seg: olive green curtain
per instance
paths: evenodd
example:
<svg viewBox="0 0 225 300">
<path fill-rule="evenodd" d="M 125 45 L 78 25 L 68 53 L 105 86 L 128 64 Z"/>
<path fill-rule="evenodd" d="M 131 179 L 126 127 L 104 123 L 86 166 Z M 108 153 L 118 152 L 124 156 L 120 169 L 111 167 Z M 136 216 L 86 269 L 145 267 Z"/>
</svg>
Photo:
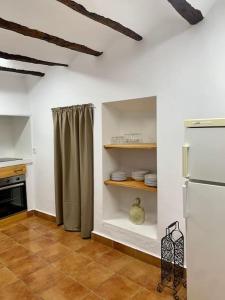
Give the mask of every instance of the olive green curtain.
<svg viewBox="0 0 225 300">
<path fill-rule="evenodd" d="M 54 126 L 54 152 L 55 174 L 55 191 L 56 213 L 57 224 L 64 224 L 64 229 L 71 231 L 80 231 L 83 238 L 90 238 L 93 227 L 93 106 L 89 104 L 69 107 L 57 108 L 52 109 Z"/>
</svg>

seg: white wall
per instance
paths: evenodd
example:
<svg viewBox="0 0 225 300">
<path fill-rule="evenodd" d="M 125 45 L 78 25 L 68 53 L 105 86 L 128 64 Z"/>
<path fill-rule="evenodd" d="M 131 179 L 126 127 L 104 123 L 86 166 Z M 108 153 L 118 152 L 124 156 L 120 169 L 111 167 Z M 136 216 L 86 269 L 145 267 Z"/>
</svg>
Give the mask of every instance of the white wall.
<svg viewBox="0 0 225 300">
<path fill-rule="evenodd" d="M 29 115 L 30 113 L 30 107 L 27 94 L 26 84 L 23 76 L 17 75 L 19 74 L 14 74 L 5 72 L 1 72 L 0 75 L 0 115 Z M 0 62 L 1 64 L 1 60 L 0 58 Z"/>
<path fill-rule="evenodd" d="M 21 158 L 25 159 L 33 157 L 32 156 L 31 130 L 31 121 L 29 117 L 19 116 L 8 116 L 0 115 L 0 157 Z"/>
<path fill-rule="evenodd" d="M 15 150 L 16 139 L 20 139 L 19 135 L 22 133 L 23 129 L 22 130 L 23 125 L 18 123 L 20 119 L 16 117 L 12 118 L 8 116 L 27 116 L 31 114 L 30 105 L 29 99 L 27 91 L 26 84 L 24 77 L 19 75 L 5 72 L 1 72 L 0 75 L 0 155 L 1 157 L 5 156 L 12 157 L 16 155 Z M 17 134 L 12 134 L 16 131 L 17 129 Z M 18 152 L 17 155 L 21 155 Z M 1 64 L 1 58 L 0 61 Z"/>
<path fill-rule="evenodd" d="M 183 119 L 188 118 L 225 117 L 225 30 L 225 20 L 224 16 L 225 4 L 224 0 L 219 0 L 204 21 L 169 39 L 159 45 L 152 46 L 150 32 L 141 43 L 131 43 L 126 39 L 122 39 L 110 47 L 102 57 L 97 58 L 81 55 L 74 61 L 69 70 L 59 69 L 51 69 L 44 79 L 30 86 L 30 97 L 34 122 L 34 144 L 37 150 L 36 161 L 36 182 L 37 208 L 48 213 L 55 214 L 54 195 L 53 148 L 53 131 L 51 111 L 52 107 L 93 102 L 96 106 L 95 115 L 95 231 L 105 234 L 102 225 L 102 200 L 101 147 L 101 103 L 109 101 L 157 96 L 158 172 L 158 209 L 159 235 L 164 234 L 164 228 L 171 222 L 175 220 L 181 221 L 184 230 L 184 224 L 182 214 L 182 197 L 181 148 L 184 138 L 184 132 Z M 159 254 L 159 247 L 149 250 L 153 253 Z M 134 240 L 129 244 L 139 247 Z M 140 247 L 147 251 L 149 247 Z"/>
<path fill-rule="evenodd" d="M 0 116 L 0 157 L 13 157 L 15 156 L 14 151 L 13 139 L 11 122 L 11 118 L 6 116 L 2 116 L 1 118 Z"/>
<path fill-rule="evenodd" d="M 14 154 L 15 152 L 16 157 L 20 157 L 24 159 L 31 158 L 32 158 L 32 147 L 31 126 L 31 119 L 28 117 L 14 116 L 16 117 L 10 117 L 11 127 L 13 139 Z"/>
</svg>

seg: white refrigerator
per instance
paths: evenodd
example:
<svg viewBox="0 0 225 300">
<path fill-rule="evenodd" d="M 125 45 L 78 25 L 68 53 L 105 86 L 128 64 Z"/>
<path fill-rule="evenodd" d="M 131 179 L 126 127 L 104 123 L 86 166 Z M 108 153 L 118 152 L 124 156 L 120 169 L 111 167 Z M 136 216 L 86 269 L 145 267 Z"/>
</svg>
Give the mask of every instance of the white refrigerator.
<svg viewBox="0 0 225 300">
<path fill-rule="evenodd" d="M 186 130 L 185 139 L 185 143 L 183 147 L 183 175 L 185 179 L 184 190 L 184 216 L 186 219 L 187 241 L 186 245 L 187 261 L 187 286 L 188 300 L 221 300 L 225 299 L 225 119 L 204 119 L 199 120 L 189 120 L 185 121 Z"/>
</svg>

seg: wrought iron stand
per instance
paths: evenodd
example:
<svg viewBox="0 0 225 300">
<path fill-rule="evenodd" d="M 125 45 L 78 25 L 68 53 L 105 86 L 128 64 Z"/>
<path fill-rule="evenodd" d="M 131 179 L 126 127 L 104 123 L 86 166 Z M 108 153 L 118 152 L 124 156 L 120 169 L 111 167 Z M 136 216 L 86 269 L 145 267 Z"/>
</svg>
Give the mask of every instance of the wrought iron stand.
<svg viewBox="0 0 225 300">
<path fill-rule="evenodd" d="M 178 287 L 181 283 L 186 289 L 186 282 L 184 278 L 184 237 L 179 227 L 179 222 L 174 222 L 166 228 L 166 236 L 162 238 L 161 243 L 161 282 L 158 284 L 157 289 L 158 292 L 162 292 L 165 287 L 173 290 L 173 295 L 175 300 L 179 300 L 179 296 L 177 295 L 178 291 Z"/>
</svg>

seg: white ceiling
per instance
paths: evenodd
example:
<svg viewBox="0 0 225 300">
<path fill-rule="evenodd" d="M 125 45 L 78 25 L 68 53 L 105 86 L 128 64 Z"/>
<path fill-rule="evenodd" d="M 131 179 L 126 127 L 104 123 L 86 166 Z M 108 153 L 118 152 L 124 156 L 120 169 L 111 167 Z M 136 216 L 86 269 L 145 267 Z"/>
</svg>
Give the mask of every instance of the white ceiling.
<svg viewBox="0 0 225 300">
<path fill-rule="evenodd" d="M 130 46 L 137 42 L 109 28 L 87 18 L 81 15 L 55 0 L 0 0 L 0 17 L 36 29 L 58 36 L 72 42 L 80 43 L 100 51 L 106 51 L 112 45 L 122 40 L 120 39 L 126 39 Z M 167 0 L 81 0 L 77 1 L 82 4 L 89 10 L 113 19 L 132 29 L 150 41 L 154 45 L 160 37 L 163 37 L 177 28 L 187 28 L 190 26 L 172 7 Z M 70 63 L 77 55 L 86 55 L 70 50 L 42 41 L 28 37 L 6 30 L 0 28 L 0 51 L 24 55 L 46 60 L 65 63 Z M 216 0 L 190 0 L 190 3 L 197 8 L 201 9 L 205 15 Z M 13 63 L 0 59 L 0 65 L 6 65 L 14 67 L 19 67 L 26 66 L 27 69 L 40 70 L 40 66 L 24 64 L 17 62 Z"/>
</svg>

